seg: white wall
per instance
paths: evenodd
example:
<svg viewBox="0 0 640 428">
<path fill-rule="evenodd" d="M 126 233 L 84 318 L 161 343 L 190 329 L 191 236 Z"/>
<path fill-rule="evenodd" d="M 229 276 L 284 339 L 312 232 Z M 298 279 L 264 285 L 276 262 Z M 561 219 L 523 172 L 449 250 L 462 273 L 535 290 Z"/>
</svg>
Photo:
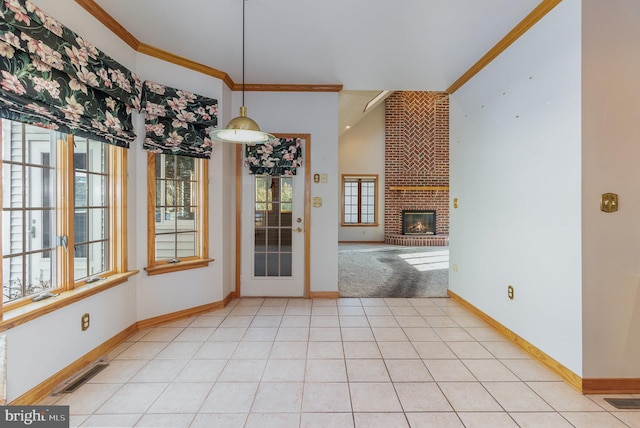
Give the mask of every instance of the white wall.
<svg viewBox="0 0 640 428">
<path fill-rule="evenodd" d="M 321 92 L 315 93 L 283 92 L 251 92 L 244 95 L 249 117 L 257 122 L 262 130 L 273 133 L 302 133 L 311 135 L 311 173 L 328 174 L 328 183 L 311 183 L 311 197 L 322 197 L 322 208 L 311 208 L 310 288 L 311 292 L 337 291 L 338 222 L 335 214 L 338 209 L 336 194 L 339 188 L 338 161 L 338 94 Z M 236 113 L 241 103 L 241 93 L 233 93 L 234 105 L 233 109 Z"/>
<path fill-rule="evenodd" d="M 342 134 L 339 139 L 339 173 L 338 180 L 344 174 L 378 174 L 378 203 L 376 208 L 378 213 L 378 227 L 370 227 L 340 226 L 339 231 L 339 241 L 384 241 L 384 194 L 385 162 L 385 103 L 381 103 L 350 129 Z M 340 190 L 337 195 L 338 201 L 337 217 L 339 226 L 341 223 L 341 195 Z"/>
<path fill-rule="evenodd" d="M 582 371 L 581 234 L 581 194 L 580 63 L 581 5 L 579 0 L 565 0 L 450 98 L 450 144 L 451 198 L 459 198 L 459 209 L 451 207 L 450 240 L 451 266 L 459 269 L 450 271 L 450 289 L 579 375 Z M 515 287 L 515 298 L 512 302 L 506 297 L 509 283 Z"/>
<path fill-rule="evenodd" d="M 618 0 L 603 2 L 595 0 L 585 0 L 583 8 L 583 148 L 582 159 L 584 172 L 582 181 L 583 251 L 584 373 L 585 378 L 640 378 L 640 242 L 640 114 L 640 50 L 637 43 L 640 38 L 640 3 L 633 0 Z M 599 207 L 600 195 L 607 192 L 619 194 L 620 211 L 610 214 L 601 212 Z"/>
</svg>

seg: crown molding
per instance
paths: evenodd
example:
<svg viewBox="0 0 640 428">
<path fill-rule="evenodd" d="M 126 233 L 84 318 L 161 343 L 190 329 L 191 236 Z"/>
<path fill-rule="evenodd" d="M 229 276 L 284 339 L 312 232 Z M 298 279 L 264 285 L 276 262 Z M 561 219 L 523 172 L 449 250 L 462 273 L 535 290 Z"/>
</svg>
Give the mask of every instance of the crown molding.
<svg viewBox="0 0 640 428">
<path fill-rule="evenodd" d="M 231 91 L 239 91 L 243 89 L 243 85 L 233 81 L 229 75 L 225 72 L 155 47 L 140 41 L 93 0 L 75 0 L 77 3 L 128 45 L 136 51 L 213 77 L 222 80 Z M 289 92 L 341 92 L 343 85 L 295 84 L 244 84 L 244 91 Z"/>
<path fill-rule="evenodd" d="M 344 85 L 331 85 L 309 84 L 245 84 L 245 90 L 252 92 L 266 91 L 267 92 L 340 92 Z M 235 91 L 242 91 L 242 84 L 235 84 L 231 89 Z"/>
<path fill-rule="evenodd" d="M 519 23 L 490 50 L 445 91 L 450 94 L 455 92 L 505 50 L 563 0 L 544 0 Z"/>
<path fill-rule="evenodd" d="M 76 2 L 105 26 L 112 32 L 132 48 L 137 51 L 141 43 L 138 39 L 134 36 L 100 6 L 92 0 L 75 0 Z"/>
<path fill-rule="evenodd" d="M 162 60 L 171 63 L 220 79 L 232 90 L 235 84 L 228 74 L 219 70 L 188 59 L 172 53 L 141 42 L 137 51 L 137 52 L 145 54 Z M 86 1 L 93 1 L 91 0 L 83 0 Z"/>
</svg>

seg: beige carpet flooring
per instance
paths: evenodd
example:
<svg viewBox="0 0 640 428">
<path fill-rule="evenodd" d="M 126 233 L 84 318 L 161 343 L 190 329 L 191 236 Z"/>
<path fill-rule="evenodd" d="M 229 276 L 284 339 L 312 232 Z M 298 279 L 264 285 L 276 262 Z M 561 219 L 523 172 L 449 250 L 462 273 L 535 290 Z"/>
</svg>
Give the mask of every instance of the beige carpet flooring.
<svg viewBox="0 0 640 428">
<path fill-rule="evenodd" d="M 339 248 L 339 291 L 341 297 L 447 297 L 449 262 L 449 247 L 409 247 L 380 244 L 366 244 L 340 243 Z"/>
</svg>

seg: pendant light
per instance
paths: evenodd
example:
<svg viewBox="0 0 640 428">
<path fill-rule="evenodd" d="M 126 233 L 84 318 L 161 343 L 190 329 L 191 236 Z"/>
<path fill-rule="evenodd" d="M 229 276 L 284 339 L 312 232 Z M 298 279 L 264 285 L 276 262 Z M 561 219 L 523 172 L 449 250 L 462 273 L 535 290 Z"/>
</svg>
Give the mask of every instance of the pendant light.
<svg viewBox="0 0 640 428">
<path fill-rule="evenodd" d="M 223 142 L 241 144 L 261 144 L 276 140 L 274 136 L 268 133 L 261 131 L 257 123 L 247 116 L 247 109 L 245 105 L 245 24 L 245 0 L 242 0 L 243 4 L 242 15 L 242 105 L 240 108 L 240 116 L 236 117 L 229 121 L 225 128 L 213 131 L 212 138 Z"/>
</svg>

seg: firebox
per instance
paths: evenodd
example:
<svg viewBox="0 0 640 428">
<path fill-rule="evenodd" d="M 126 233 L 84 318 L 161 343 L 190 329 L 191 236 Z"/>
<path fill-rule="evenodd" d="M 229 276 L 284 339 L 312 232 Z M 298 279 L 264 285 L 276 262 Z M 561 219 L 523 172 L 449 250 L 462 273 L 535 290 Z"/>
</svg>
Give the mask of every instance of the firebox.
<svg viewBox="0 0 640 428">
<path fill-rule="evenodd" d="M 402 210 L 402 231 L 403 235 L 436 235 L 436 210 Z"/>
</svg>

